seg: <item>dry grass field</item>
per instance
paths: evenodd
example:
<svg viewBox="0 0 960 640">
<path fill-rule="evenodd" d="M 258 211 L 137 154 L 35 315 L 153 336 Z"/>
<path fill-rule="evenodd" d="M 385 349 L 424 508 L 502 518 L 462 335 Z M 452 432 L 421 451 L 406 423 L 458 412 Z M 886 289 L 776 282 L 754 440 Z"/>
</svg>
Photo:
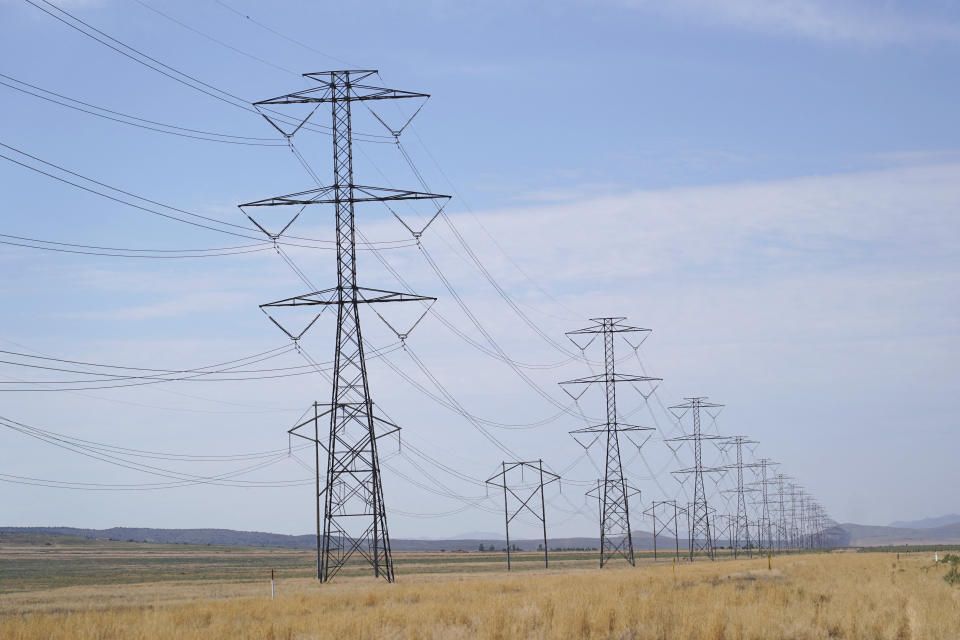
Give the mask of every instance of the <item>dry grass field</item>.
<svg viewBox="0 0 960 640">
<path fill-rule="evenodd" d="M 501 557 L 491 554 L 397 554 L 397 584 L 348 575 L 327 586 L 310 579 L 313 555 L 307 552 L 81 542 L 64 544 L 41 541 L 18 543 L 0 543 L 0 636 L 4 639 L 268 639 L 359 638 L 514 639 L 521 638 L 696 639 L 746 638 L 960 639 L 960 589 L 942 580 L 948 567 L 932 563 L 932 553 L 904 554 L 898 562 L 895 553 L 835 553 L 774 556 L 769 571 L 766 558 L 673 564 L 643 559 L 636 568 L 620 566 L 597 570 L 594 554 L 553 553 L 551 570 L 536 569 L 536 554 L 523 554 L 518 571 L 506 574 Z M 277 598 L 270 600 L 268 576 L 271 565 L 278 569 Z"/>
</svg>

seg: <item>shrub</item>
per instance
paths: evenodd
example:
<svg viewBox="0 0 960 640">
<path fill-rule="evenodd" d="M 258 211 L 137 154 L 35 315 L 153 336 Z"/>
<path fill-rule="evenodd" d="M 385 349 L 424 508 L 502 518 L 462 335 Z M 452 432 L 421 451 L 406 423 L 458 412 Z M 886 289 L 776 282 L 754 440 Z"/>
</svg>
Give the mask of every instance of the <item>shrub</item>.
<svg viewBox="0 0 960 640">
<path fill-rule="evenodd" d="M 960 571 L 957 564 L 953 563 L 949 571 L 945 574 L 944 579 L 946 581 L 950 584 L 955 586 L 960 584 Z"/>
</svg>

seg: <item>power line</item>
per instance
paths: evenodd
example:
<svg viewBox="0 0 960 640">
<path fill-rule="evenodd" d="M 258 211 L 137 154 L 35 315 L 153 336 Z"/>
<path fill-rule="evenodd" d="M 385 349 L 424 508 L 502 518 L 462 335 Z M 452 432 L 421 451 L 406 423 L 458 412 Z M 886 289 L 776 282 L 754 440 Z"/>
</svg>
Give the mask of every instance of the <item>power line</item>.
<svg viewBox="0 0 960 640">
<path fill-rule="evenodd" d="M 207 258 L 257 253 L 270 250 L 271 246 L 267 243 L 244 245 L 233 247 L 194 249 L 135 249 L 86 245 L 45 240 L 7 234 L 0 234 L 0 238 L 6 238 L 6 240 L 0 240 L 0 244 L 32 249 L 62 253 L 110 257 L 146 259 L 182 259 Z"/>
<path fill-rule="evenodd" d="M 239 136 L 183 127 L 137 117 L 62 95 L 0 73 L 0 77 L 30 88 L 34 91 L 6 82 L 0 81 L 0 85 L 43 100 L 90 115 L 131 126 L 153 131 L 193 139 L 232 144 L 252 146 L 285 146 L 285 143 L 276 138 L 262 138 Z"/>
<path fill-rule="evenodd" d="M 204 221 L 198 222 L 137 203 L 67 179 L 3 154 L 0 157 L 22 167 L 77 188 L 127 206 L 168 219 L 213 231 L 260 242 L 266 247 L 273 245 L 281 245 L 312 249 L 331 248 L 335 241 L 293 236 L 288 237 L 298 240 L 326 245 L 320 247 L 282 240 L 267 243 L 259 236 L 250 234 L 259 232 L 254 228 L 221 220 L 156 201 L 110 185 L 43 159 L 0 141 L 0 146 L 47 166 L 103 188 L 158 207 Z M 385 241 L 381 243 L 362 243 L 357 248 L 363 251 L 382 244 L 381 249 L 394 249 L 414 245 L 408 241 Z M 224 226 L 227 230 L 212 226 L 207 222 Z"/>
<path fill-rule="evenodd" d="M 223 47 L 229 50 L 249 58 L 283 72 L 299 77 L 301 75 L 288 68 L 281 66 L 237 48 L 191 26 L 181 21 L 141 0 L 134 0 L 136 3 L 185 29 L 190 31 Z"/>
<path fill-rule="evenodd" d="M 264 115 L 252 106 L 250 102 L 171 66 L 113 37 L 47 0 L 38 0 L 58 13 L 53 12 L 31 0 L 24 1 L 53 18 L 129 59 L 138 63 L 177 82 L 237 108 L 260 115 Z M 385 142 L 387 137 L 370 134 L 364 134 L 357 132 L 357 139 L 373 142 Z M 330 128 L 305 125 L 306 130 L 332 135 Z M 275 119 L 288 123 L 297 124 L 295 120 L 275 111 L 271 111 Z"/>
<path fill-rule="evenodd" d="M 28 425 L 0 417 L 0 424 L 14 430 L 57 447 L 112 465 L 148 474 L 172 479 L 175 482 L 140 485 L 146 488 L 155 488 L 181 486 L 189 484 L 205 484 L 248 487 L 253 486 L 288 486 L 292 484 L 302 484 L 303 480 L 289 481 L 242 481 L 232 479 L 275 464 L 287 456 L 281 455 L 249 466 L 223 473 L 210 476 L 202 476 L 180 472 L 153 465 L 134 462 L 112 452 L 102 450 L 92 446 L 62 438 L 34 429 Z M 84 485 L 88 483 L 68 482 L 72 485 Z M 137 485 L 122 485 L 128 487 Z"/>
<path fill-rule="evenodd" d="M 337 62 L 341 63 L 349 67 L 354 67 L 358 66 L 339 58 L 328 54 L 298 40 L 284 34 L 255 19 L 249 15 L 240 11 L 229 5 L 221 0 L 215 0 L 216 4 L 241 17 L 253 24 L 281 38 L 297 45 L 305 49 L 313 52 Z"/>
</svg>

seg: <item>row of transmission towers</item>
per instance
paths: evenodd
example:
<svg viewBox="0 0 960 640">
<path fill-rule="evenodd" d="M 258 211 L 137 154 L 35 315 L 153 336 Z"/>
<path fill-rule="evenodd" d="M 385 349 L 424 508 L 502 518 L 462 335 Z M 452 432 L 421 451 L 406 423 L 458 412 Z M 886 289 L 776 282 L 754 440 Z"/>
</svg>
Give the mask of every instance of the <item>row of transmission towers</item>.
<svg viewBox="0 0 960 640">
<path fill-rule="evenodd" d="M 676 498 L 654 501 L 642 514 L 651 516 L 655 558 L 659 537 L 665 534 L 674 536 L 675 557 L 679 559 L 681 522 L 686 521 L 688 560 L 702 554 L 712 559 L 723 538 L 734 556 L 763 548 L 771 549 L 772 531 L 768 469 L 773 463 L 769 460 L 744 461 L 744 448 L 759 443 L 744 436 L 726 436 L 705 432 L 702 427 L 704 413 L 715 420 L 723 405 L 711 402 L 705 397 L 690 397 L 670 408 L 678 422 L 689 416 L 692 428 L 689 432 L 664 441 L 691 445 L 693 465 L 673 472 L 676 476 L 692 480 L 693 500 L 681 506 Z M 605 393 L 607 422 L 570 431 L 585 449 L 598 442 L 605 445 L 604 477 L 586 495 L 597 497 L 600 526 L 600 567 L 619 555 L 633 566 L 635 560 L 630 515 L 630 499 L 641 492 L 630 484 L 622 465 L 621 446 L 623 437 L 639 449 L 650 439 L 634 440 L 638 433 L 656 429 L 621 421 L 617 411 L 617 386 L 623 383 L 659 383 L 659 378 L 616 371 L 616 337 L 621 336 L 636 351 L 650 330 L 628 325 L 623 317 L 593 318 L 594 325 L 566 333 L 582 353 L 602 335 L 604 372 L 560 383 L 564 385 L 601 385 Z M 824 532 L 829 523 L 821 507 L 798 487 L 790 485 L 789 501 L 790 511 L 776 508 L 772 511 L 782 518 L 781 551 L 786 538 L 790 548 L 821 547 L 826 543 Z M 735 506 L 730 514 L 719 513 L 709 503 L 706 478 L 734 473 L 734 487 L 722 492 L 735 494 Z M 734 462 L 720 466 L 704 465 L 704 445 L 713 441 L 721 450 L 734 452 Z M 754 493 L 763 493 L 761 517 L 751 517 L 755 503 L 747 498 Z M 760 469 L 760 487 L 745 479 L 744 472 Z M 630 342 L 629 336 L 642 336 L 635 344 Z M 570 394 L 576 401 L 582 394 Z"/>
<path fill-rule="evenodd" d="M 352 106 L 356 103 L 429 97 L 422 93 L 392 89 L 369 84 L 376 70 L 337 70 L 303 74 L 312 87 L 254 103 L 257 110 L 287 141 L 291 149 L 317 183 L 316 188 L 241 204 L 239 209 L 276 245 L 306 210 L 314 205 L 330 205 L 334 222 L 336 279 L 334 286 L 262 304 L 261 309 L 296 345 L 328 307 L 336 310 L 334 353 L 328 402 L 313 401 L 309 416 L 288 432 L 313 444 L 316 468 L 315 495 L 318 580 L 328 582 L 356 555 L 371 565 L 374 576 L 393 582 L 394 572 L 377 441 L 401 429 L 375 409 L 368 378 L 360 316 L 360 306 L 407 302 L 429 304 L 436 298 L 360 285 L 357 267 L 356 204 L 411 200 L 446 201 L 448 195 L 361 185 L 354 182 Z M 828 519 L 820 506 L 782 474 L 771 475 L 772 461 L 743 462 L 743 446 L 755 443 L 742 436 L 728 437 L 703 432 L 701 413 L 713 414 L 722 407 L 702 397 L 691 397 L 671 408 L 678 420 L 689 413 L 693 431 L 668 440 L 692 446 L 693 465 L 673 472 L 676 476 L 692 479 L 693 501 L 682 505 L 666 496 L 642 513 L 652 516 L 655 540 L 665 533 L 673 535 L 675 555 L 680 556 L 680 524 L 685 517 L 689 560 L 699 553 L 714 558 L 719 522 L 723 521 L 733 552 L 778 548 L 823 547 Z M 635 565 L 630 499 L 639 495 L 623 468 L 621 447 L 628 444 L 640 449 L 656 428 L 623 422 L 616 408 L 619 385 L 660 382 L 659 378 L 616 371 L 616 341 L 621 338 L 636 351 L 650 330 L 629 325 L 623 317 L 592 318 L 592 325 L 565 334 L 584 353 L 598 339 L 603 347 L 603 372 L 559 383 L 576 401 L 588 387 L 601 387 L 605 397 L 605 421 L 569 432 L 585 449 L 599 443 L 605 451 L 604 474 L 594 490 L 598 503 L 601 568 L 616 557 Z M 545 567 L 549 562 L 544 487 L 561 478 L 538 461 L 506 461 L 487 483 L 503 489 L 508 569 L 510 564 L 509 530 L 512 519 L 524 511 L 542 523 Z M 323 185 L 293 145 L 293 139 L 323 107 L 328 108 L 333 170 L 330 184 Z M 736 508 L 733 514 L 717 514 L 708 499 L 705 477 L 736 472 Z M 736 449 L 736 463 L 710 467 L 703 463 L 703 446 L 712 440 Z M 275 316 L 289 308 L 305 308 L 312 312 L 305 326 L 293 327 Z M 751 521 L 746 496 L 755 492 L 762 495 L 760 517 Z M 517 484 L 511 477 L 516 473 L 535 472 L 536 484 Z M 744 469 L 761 469 L 758 482 L 744 482 Z M 280 109 L 292 107 L 306 110 L 304 117 L 285 115 Z M 285 216 L 262 216 L 258 211 L 293 211 Z"/>
</svg>

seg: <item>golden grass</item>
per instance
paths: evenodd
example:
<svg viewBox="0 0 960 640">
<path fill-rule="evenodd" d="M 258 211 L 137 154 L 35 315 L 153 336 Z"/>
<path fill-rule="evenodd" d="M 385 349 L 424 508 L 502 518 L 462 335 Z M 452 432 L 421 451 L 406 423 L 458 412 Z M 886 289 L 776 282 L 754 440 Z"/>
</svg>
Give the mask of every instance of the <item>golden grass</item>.
<svg viewBox="0 0 960 640">
<path fill-rule="evenodd" d="M 565 639 L 576 638 L 635 639 L 725 639 L 818 638 L 940 640 L 960 637 L 960 590 L 941 579 L 946 567 L 935 567 L 926 554 L 908 555 L 898 562 L 893 554 L 863 553 L 775 557 L 770 571 L 765 558 L 679 565 L 646 563 L 636 568 L 568 569 L 514 573 L 402 575 L 393 586 L 364 578 L 347 578 L 325 586 L 304 578 L 278 581 L 278 599 L 270 601 L 268 584 L 234 584 L 224 581 L 65 588 L 0 596 L 0 636 L 6 640 L 61 639 L 311 639 L 315 638 L 372 639 Z"/>
</svg>

